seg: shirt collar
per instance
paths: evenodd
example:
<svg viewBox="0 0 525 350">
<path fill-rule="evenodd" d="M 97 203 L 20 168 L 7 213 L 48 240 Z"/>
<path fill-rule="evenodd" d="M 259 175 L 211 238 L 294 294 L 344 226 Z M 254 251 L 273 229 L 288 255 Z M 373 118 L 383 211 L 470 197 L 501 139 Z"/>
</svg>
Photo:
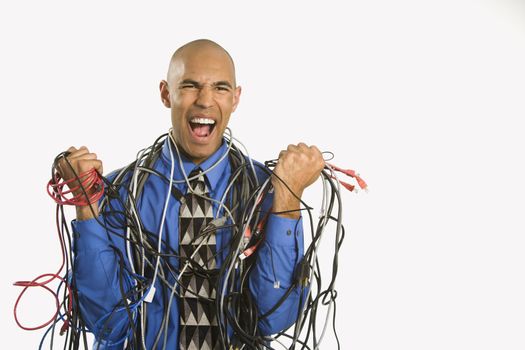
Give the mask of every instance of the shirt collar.
<svg viewBox="0 0 525 350">
<path fill-rule="evenodd" d="M 228 152 L 228 146 L 223 138 L 221 145 L 215 153 L 214 153 L 202 163 L 198 165 L 184 155 L 180 154 L 183 169 L 187 176 L 196 168 L 200 168 L 205 171 L 211 168 L 224 154 Z M 171 142 L 171 147 L 175 163 L 174 180 L 181 180 L 185 178 L 181 169 L 177 150 L 173 144 L 169 135 L 164 142 L 162 149 L 161 158 L 169 170 L 171 163 L 170 148 L 168 142 Z M 226 156 L 211 170 L 205 174 L 210 186 L 210 190 L 214 190 L 217 184 L 222 177 L 225 169 L 228 163 L 228 157 Z"/>
</svg>

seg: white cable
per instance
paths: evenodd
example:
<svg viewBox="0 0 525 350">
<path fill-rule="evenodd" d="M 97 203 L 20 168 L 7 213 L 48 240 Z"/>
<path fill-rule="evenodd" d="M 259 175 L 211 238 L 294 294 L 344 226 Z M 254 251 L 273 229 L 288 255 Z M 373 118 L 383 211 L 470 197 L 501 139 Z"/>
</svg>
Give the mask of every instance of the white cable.
<svg viewBox="0 0 525 350">
<path fill-rule="evenodd" d="M 206 170 L 201 172 L 200 174 L 193 177 L 189 178 L 184 169 L 182 159 L 178 146 L 174 139 L 172 135 L 172 128 L 170 128 L 169 133 L 169 137 L 175 147 L 178 156 L 179 166 L 184 178 L 183 180 L 172 180 L 176 183 L 181 183 L 186 182 L 188 188 L 190 188 L 192 193 L 194 193 L 190 185 L 190 181 L 197 178 L 202 175 L 206 174 L 215 168 L 221 162 L 227 157 L 231 149 L 233 143 L 231 140 L 231 130 L 227 129 L 230 133 L 230 142 L 228 143 L 228 147 L 226 151 L 215 163 Z M 171 144 L 170 146 L 170 153 L 171 151 Z"/>
<path fill-rule="evenodd" d="M 282 346 L 285 350 L 289 349 L 288 347 L 279 340 L 273 337 L 269 336 L 270 337 L 266 337 L 265 340 L 267 340 L 271 342 L 275 342 Z M 272 346 L 274 345 L 273 343 Z"/>
<path fill-rule="evenodd" d="M 139 170 L 139 161 L 142 157 L 144 153 L 147 149 L 143 149 L 137 154 L 135 168 L 132 177 L 131 186 L 131 192 L 133 197 L 137 202 L 137 181 Z M 132 272 L 134 273 L 136 272 L 134 267 L 133 260 L 131 253 L 131 229 L 129 225 L 127 225 L 127 229 L 126 236 L 128 238 L 126 241 L 126 249 Z M 136 221 L 139 232 L 140 241 L 143 243 L 143 234 L 139 222 L 140 222 L 137 214 L 135 205 L 129 205 L 131 208 Z M 141 275 L 144 276 L 144 257 L 142 263 Z M 144 248 L 142 243 L 141 247 L 142 253 L 143 258 L 144 256 Z M 131 200 L 128 195 L 128 201 L 131 204 Z"/>
<path fill-rule="evenodd" d="M 162 244 L 162 237 L 165 220 L 172 189 L 175 164 L 171 148 L 171 144 L 172 143 L 168 142 L 168 146 L 170 151 L 171 165 L 170 176 L 170 180 L 164 207 L 160 223 L 158 238 L 158 255 L 156 260 L 155 269 L 152 282 L 147 294 L 145 298 L 145 301 L 152 300 L 155 292 L 155 284 L 157 276 L 160 263 L 160 256 Z"/>
<path fill-rule="evenodd" d="M 318 342 L 314 350 L 318 350 L 326 332 L 326 331 L 334 302 L 335 301 L 331 298 L 328 305 L 328 308 L 324 323 L 322 332 Z M 336 235 L 336 242 L 340 241 L 339 240 L 339 236 L 342 219 L 342 212 L 341 210 L 338 216 Z M 340 189 L 340 184 L 336 174 L 330 166 L 329 167 L 332 176 L 335 178 L 336 182 L 337 190 L 340 194 L 341 187 Z M 331 290 L 334 291 L 335 289 L 335 281 L 334 279 Z M 342 206 L 342 202 L 338 202 L 338 210 Z M 324 182 L 328 181 L 326 178 Z"/>
<path fill-rule="evenodd" d="M 145 261 L 145 257 L 143 235 L 142 229 L 140 224 L 140 220 L 138 215 L 136 205 L 130 205 L 133 215 L 137 224 L 138 229 L 139 233 L 139 238 L 141 245 L 140 249 L 142 258 L 140 275 L 144 276 Z M 132 176 L 132 187 L 131 189 L 132 195 L 136 203 L 138 203 L 137 193 L 138 187 L 137 183 L 139 171 L 139 162 L 142 158 L 147 148 L 145 148 L 138 153 L 136 159 L 135 169 Z M 133 260 L 131 253 L 131 230 L 129 225 L 127 225 L 127 229 L 126 238 L 127 236 L 126 245 L 129 261 L 133 274 L 135 271 Z M 144 350 L 146 349 L 145 340 L 145 314 L 143 309 L 139 311 L 141 328 L 141 344 Z M 143 301 L 139 307 L 143 308 Z M 132 202 L 131 201 L 128 196 L 128 201 Z M 149 295 L 149 290 L 147 292 Z"/>
</svg>

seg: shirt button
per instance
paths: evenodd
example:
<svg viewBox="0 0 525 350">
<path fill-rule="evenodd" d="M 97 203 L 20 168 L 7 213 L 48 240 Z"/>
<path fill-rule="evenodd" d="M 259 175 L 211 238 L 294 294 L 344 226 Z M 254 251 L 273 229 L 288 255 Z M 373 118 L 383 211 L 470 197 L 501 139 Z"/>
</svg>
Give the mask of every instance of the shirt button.
<svg viewBox="0 0 525 350">
<path fill-rule="evenodd" d="M 289 237 L 292 233 L 292 232 L 289 228 L 289 230 L 287 230 L 287 234 Z"/>
</svg>

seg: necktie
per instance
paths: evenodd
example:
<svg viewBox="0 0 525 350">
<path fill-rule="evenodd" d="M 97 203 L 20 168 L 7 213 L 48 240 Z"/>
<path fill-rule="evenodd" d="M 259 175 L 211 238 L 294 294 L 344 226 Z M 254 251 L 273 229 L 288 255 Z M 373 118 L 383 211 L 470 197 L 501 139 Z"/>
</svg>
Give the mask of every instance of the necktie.
<svg viewBox="0 0 525 350">
<path fill-rule="evenodd" d="M 181 350 L 212 350 L 219 349 L 218 332 L 215 305 L 215 283 L 217 279 L 217 272 L 215 260 L 216 246 L 215 231 L 207 228 L 207 224 L 213 219 L 213 212 L 211 202 L 202 197 L 210 195 L 201 171 L 198 167 L 189 175 L 189 179 L 197 177 L 189 183 L 193 191 L 189 189 L 180 206 L 179 221 L 179 238 L 180 270 L 184 269 L 186 262 L 190 262 L 181 276 L 180 285 L 181 296 L 179 301 L 180 321 L 179 346 Z"/>
</svg>

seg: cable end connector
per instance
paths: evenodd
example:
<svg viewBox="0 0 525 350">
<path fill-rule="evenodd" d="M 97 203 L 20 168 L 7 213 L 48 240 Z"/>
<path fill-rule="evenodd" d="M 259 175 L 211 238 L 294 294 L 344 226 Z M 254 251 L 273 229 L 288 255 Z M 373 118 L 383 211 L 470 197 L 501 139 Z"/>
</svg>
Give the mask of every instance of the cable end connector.
<svg viewBox="0 0 525 350">
<path fill-rule="evenodd" d="M 241 350 L 245 346 L 237 344 L 240 342 L 237 340 L 232 340 L 232 343 L 228 349 L 229 350 Z"/>
<path fill-rule="evenodd" d="M 356 171 L 351 169 L 345 169 L 341 168 L 329 163 L 325 163 L 333 172 L 336 171 L 340 172 L 345 175 L 355 179 L 360 189 L 366 192 L 368 188 L 368 186 L 366 183 Z M 355 186 L 340 180 L 334 175 L 330 176 L 335 179 L 344 187 L 351 192 L 357 193 L 357 187 Z"/>
<path fill-rule="evenodd" d="M 66 333 L 69 327 L 69 321 L 67 320 L 65 320 L 61 328 L 60 327 L 59 335 L 62 336 Z"/>
<path fill-rule="evenodd" d="M 256 248 L 256 246 L 251 246 L 242 252 L 238 257 L 241 261 L 252 255 Z"/>
<path fill-rule="evenodd" d="M 310 279 L 310 267 L 307 261 L 303 259 L 298 265 L 296 269 L 296 282 L 300 285 L 305 287 L 309 285 Z"/>
<path fill-rule="evenodd" d="M 156 288 L 152 285 L 148 290 L 146 295 L 144 297 L 144 301 L 148 303 L 151 303 L 154 297 L 156 290 Z"/>
<path fill-rule="evenodd" d="M 356 180 L 358 184 L 361 189 L 367 191 L 368 187 L 368 186 L 364 180 L 359 176 L 356 176 Z"/>
<path fill-rule="evenodd" d="M 227 218 L 224 216 L 213 219 L 209 224 L 210 225 L 212 225 L 218 228 L 225 225 Z"/>
</svg>

